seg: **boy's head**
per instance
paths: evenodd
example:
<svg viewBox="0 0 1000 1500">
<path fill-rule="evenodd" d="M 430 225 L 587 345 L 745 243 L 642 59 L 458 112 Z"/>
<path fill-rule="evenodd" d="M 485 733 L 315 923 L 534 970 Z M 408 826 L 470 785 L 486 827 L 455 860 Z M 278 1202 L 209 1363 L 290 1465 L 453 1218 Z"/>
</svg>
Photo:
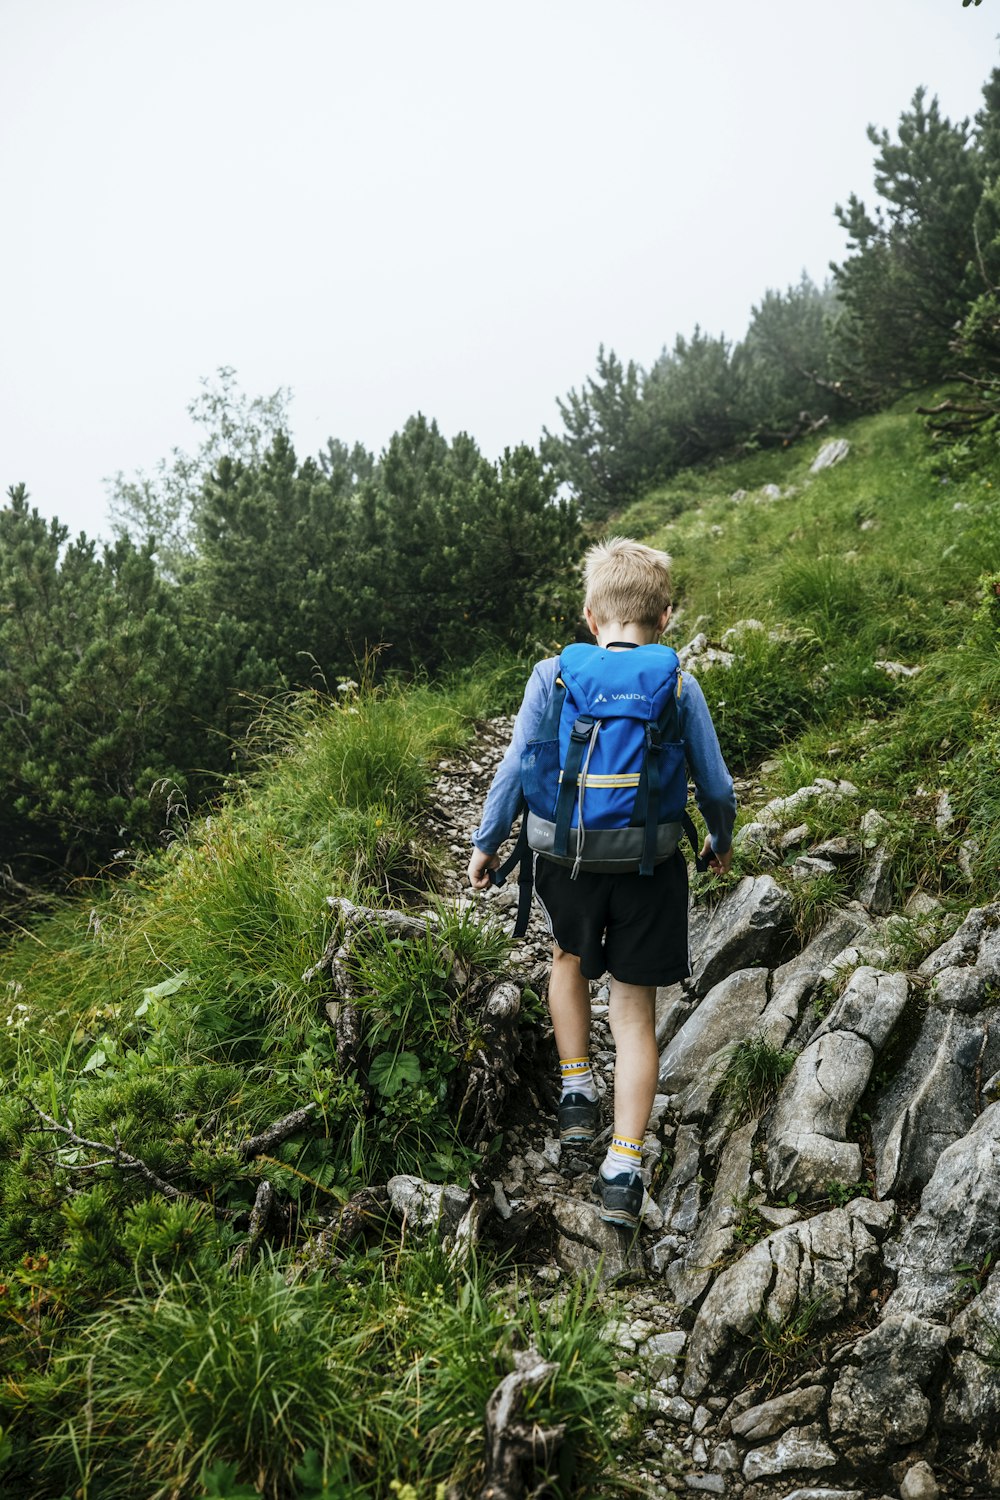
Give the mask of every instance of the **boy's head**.
<svg viewBox="0 0 1000 1500">
<path fill-rule="evenodd" d="M 588 549 L 584 562 L 585 603 L 599 626 L 615 622 L 623 625 L 634 624 L 657 633 L 663 615 L 671 603 L 670 560 L 668 555 L 630 539 L 614 536 Z"/>
</svg>

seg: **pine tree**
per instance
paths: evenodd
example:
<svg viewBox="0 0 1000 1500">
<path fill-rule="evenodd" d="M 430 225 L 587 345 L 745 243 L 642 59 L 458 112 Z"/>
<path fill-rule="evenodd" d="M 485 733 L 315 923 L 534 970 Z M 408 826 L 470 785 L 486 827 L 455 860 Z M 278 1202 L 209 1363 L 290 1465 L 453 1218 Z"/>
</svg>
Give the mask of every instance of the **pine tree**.
<svg viewBox="0 0 1000 1500">
<path fill-rule="evenodd" d="M 184 637 L 178 593 L 158 578 L 150 547 L 139 550 L 126 537 L 99 552 L 84 535 L 70 542 L 67 528 L 57 521 L 47 522 L 31 507 L 23 485 L 9 490 L 9 504 L 0 511 L 0 782 L 5 790 L 0 815 L 0 841 L 6 862 L 37 880 L 99 868 L 119 845 L 154 836 L 162 825 L 164 793 L 153 789 L 165 779 L 186 787 L 185 767 L 205 766 L 212 753 L 196 710 L 200 657 L 198 646 Z"/>
<path fill-rule="evenodd" d="M 848 234 L 851 254 L 833 273 L 846 315 L 838 323 L 838 345 L 849 387 L 875 404 L 893 392 L 937 378 L 947 367 L 951 340 L 973 294 L 974 218 L 983 188 L 983 159 L 972 145 L 969 119 L 954 123 L 941 114 L 936 98 L 927 106 L 921 87 L 899 121 L 898 139 L 869 126 L 869 138 L 876 147 L 875 184 L 882 201 L 873 217 L 855 194 L 835 212 Z"/>
</svg>

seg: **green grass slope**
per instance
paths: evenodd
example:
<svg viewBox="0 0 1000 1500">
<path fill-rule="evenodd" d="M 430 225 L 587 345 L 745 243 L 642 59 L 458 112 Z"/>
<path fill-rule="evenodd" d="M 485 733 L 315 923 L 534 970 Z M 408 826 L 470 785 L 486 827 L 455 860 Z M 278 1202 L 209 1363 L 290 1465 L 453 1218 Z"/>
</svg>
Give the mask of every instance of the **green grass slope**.
<svg viewBox="0 0 1000 1500">
<path fill-rule="evenodd" d="M 996 898 L 1000 891 L 1000 602 L 1000 471 L 971 470 L 931 445 L 909 402 L 787 451 L 755 455 L 740 463 L 681 477 L 617 517 L 613 527 L 668 550 L 675 560 L 675 586 L 680 616 L 673 639 L 678 645 L 703 630 L 715 644 L 743 620 L 758 620 L 765 629 L 744 632 L 734 646 L 734 665 L 700 672 L 729 763 L 738 772 L 756 771 L 761 797 L 791 791 L 819 775 L 848 777 L 862 792 L 856 814 L 874 806 L 890 820 L 899 857 L 899 894 L 916 885 L 959 904 Z M 851 451 L 839 464 L 814 475 L 808 471 L 823 442 L 847 437 Z M 954 815 L 943 829 L 936 826 L 941 792 L 947 792 Z M 879 661 L 920 669 L 914 676 L 892 676 Z"/>
<path fill-rule="evenodd" d="M 567 1421 L 578 1484 L 605 1464 L 610 1412 L 621 1406 L 611 1359 L 584 1290 L 551 1313 L 489 1265 L 456 1258 L 387 1227 L 385 1240 L 344 1248 L 323 1275 L 299 1266 L 306 1239 L 357 1190 L 401 1172 L 462 1181 L 478 1157 L 458 1136 L 453 1081 L 457 1060 L 476 1043 L 460 1001 L 444 987 L 454 957 L 489 974 L 509 961 L 504 936 L 448 910 L 424 947 L 373 946 L 360 977 L 367 992 L 370 1097 L 339 1063 L 322 980 L 304 977 L 327 943 L 331 893 L 378 906 L 423 893 L 436 856 L 421 834 L 420 813 L 432 759 L 463 744 L 472 722 L 503 699 L 504 669 L 446 690 L 362 691 L 335 705 L 304 697 L 267 713 L 260 728 L 263 771 L 112 893 L 83 898 L 12 942 L 0 961 L 5 1007 L 0 1027 L 0 1480 L 3 1495 L 106 1497 L 385 1497 L 431 1500 L 481 1467 L 484 1403 L 529 1341 L 560 1369 L 533 1397 L 538 1422 Z M 286 1228 L 261 1254 L 234 1268 L 258 1186 L 270 1181 Z M 312 1119 L 269 1153 L 245 1160 L 240 1143 L 305 1104 Z"/>
</svg>

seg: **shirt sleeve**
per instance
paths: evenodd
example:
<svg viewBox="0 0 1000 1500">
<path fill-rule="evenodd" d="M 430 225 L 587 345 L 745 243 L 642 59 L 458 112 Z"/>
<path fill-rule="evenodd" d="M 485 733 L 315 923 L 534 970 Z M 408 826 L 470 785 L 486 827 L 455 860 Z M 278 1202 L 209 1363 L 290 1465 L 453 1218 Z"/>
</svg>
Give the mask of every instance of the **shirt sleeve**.
<svg viewBox="0 0 1000 1500">
<path fill-rule="evenodd" d="M 733 780 L 723 758 L 717 735 L 702 688 L 693 675 L 686 673 L 682 675 L 679 699 L 679 720 L 689 768 L 695 785 L 695 800 L 708 828 L 714 852 L 721 855 L 727 853 L 732 845 L 732 836 L 736 813 L 736 801 Z"/>
<path fill-rule="evenodd" d="M 536 663 L 526 685 L 522 702 L 515 721 L 511 741 L 495 774 L 485 801 L 479 825 L 472 837 L 475 847 L 487 854 L 494 855 L 508 836 L 521 804 L 521 754 L 538 729 L 552 691 L 558 668 L 558 658 L 549 658 Z"/>
</svg>

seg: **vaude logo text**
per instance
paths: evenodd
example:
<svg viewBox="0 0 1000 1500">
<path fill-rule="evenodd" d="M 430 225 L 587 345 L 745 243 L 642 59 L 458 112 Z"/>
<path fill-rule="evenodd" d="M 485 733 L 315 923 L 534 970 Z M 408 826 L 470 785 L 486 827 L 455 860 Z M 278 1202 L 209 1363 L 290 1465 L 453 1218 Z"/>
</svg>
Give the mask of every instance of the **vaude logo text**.
<svg viewBox="0 0 1000 1500">
<path fill-rule="evenodd" d="M 611 696 L 613 701 L 647 701 L 647 695 L 638 692 L 634 693 L 613 693 Z"/>
</svg>

